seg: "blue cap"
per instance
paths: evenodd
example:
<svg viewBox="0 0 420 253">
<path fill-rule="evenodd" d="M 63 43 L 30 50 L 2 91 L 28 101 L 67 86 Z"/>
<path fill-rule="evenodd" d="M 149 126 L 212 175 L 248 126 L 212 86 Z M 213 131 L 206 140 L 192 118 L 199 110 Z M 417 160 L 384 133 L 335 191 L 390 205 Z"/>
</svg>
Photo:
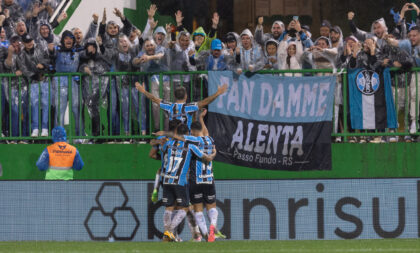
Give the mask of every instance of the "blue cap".
<svg viewBox="0 0 420 253">
<path fill-rule="evenodd" d="M 222 50 L 223 46 L 222 48 L 222 44 L 221 40 L 217 39 L 214 39 L 211 44 L 211 50 Z"/>
</svg>

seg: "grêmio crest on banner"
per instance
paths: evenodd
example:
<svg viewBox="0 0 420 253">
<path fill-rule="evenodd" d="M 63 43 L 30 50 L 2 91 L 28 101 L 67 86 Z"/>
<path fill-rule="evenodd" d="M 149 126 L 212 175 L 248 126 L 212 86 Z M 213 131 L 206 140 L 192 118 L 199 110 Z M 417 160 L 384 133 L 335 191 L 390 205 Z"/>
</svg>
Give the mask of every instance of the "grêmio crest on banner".
<svg viewBox="0 0 420 253">
<path fill-rule="evenodd" d="M 209 106 L 208 127 L 211 135 L 215 141 L 218 152 L 216 160 L 227 163 L 254 168 L 276 170 L 289 170 L 293 171 L 308 170 L 331 170 L 331 140 L 334 94 L 336 83 L 336 76 L 296 77 L 284 77 L 276 75 L 268 75 L 256 74 L 249 78 L 243 75 L 233 78 L 232 72 L 223 72 L 215 71 L 209 73 L 209 94 L 214 93 L 219 85 L 226 83 L 229 85 L 228 91 Z"/>
</svg>

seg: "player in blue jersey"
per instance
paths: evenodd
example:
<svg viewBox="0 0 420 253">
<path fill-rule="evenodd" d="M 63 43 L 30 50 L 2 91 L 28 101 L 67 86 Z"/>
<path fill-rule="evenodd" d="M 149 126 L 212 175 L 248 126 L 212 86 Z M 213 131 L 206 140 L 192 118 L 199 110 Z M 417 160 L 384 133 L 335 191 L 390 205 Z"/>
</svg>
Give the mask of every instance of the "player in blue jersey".
<svg viewBox="0 0 420 253">
<path fill-rule="evenodd" d="M 161 160 L 161 167 L 157 170 L 155 178 L 154 189 L 151 197 L 151 201 L 155 204 L 158 200 L 158 195 L 159 187 L 161 183 L 161 173 L 164 167 L 165 157 L 165 153 L 161 152 L 159 156 L 158 152 L 162 148 L 160 147 L 170 139 L 166 136 L 159 136 L 158 138 L 151 140 L 150 144 L 152 145 L 152 148 L 149 153 L 149 157 L 153 159 L 160 160 Z M 181 124 L 180 120 L 175 119 L 169 122 L 169 132 L 171 133 L 175 133 L 176 128 Z"/>
<path fill-rule="evenodd" d="M 189 176 L 189 188 L 190 200 L 194 207 L 196 221 L 198 224 L 203 235 L 209 242 L 213 242 L 217 238 L 227 238 L 217 228 L 217 224 L 218 212 L 216 208 L 216 193 L 213 172 L 212 162 L 205 161 L 194 155 L 193 154 Z M 191 126 L 191 132 L 192 136 L 188 135 L 182 135 L 171 132 L 159 131 L 156 135 L 165 135 L 175 139 L 193 143 L 205 154 L 211 154 L 214 146 L 214 140 L 209 135 L 208 130 L 204 122 L 204 118 L 207 112 L 206 108 L 201 110 L 199 122 L 193 122 Z M 204 205 L 205 205 L 210 222 L 210 234 L 208 231 L 203 213 Z"/>
<path fill-rule="evenodd" d="M 200 109 L 206 106 L 215 100 L 219 96 L 225 93 L 227 89 L 228 85 L 226 84 L 219 86 L 216 93 L 198 102 L 192 103 L 186 103 L 188 96 L 185 88 L 180 86 L 175 89 L 174 93 L 175 99 L 175 103 L 167 102 L 155 96 L 146 90 L 144 83 L 141 86 L 140 83 L 136 82 L 136 88 L 148 98 L 153 102 L 159 104 L 161 109 L 167 113 L 169 120 L 178 119 L 182 121 L 182 123 L 187 124 L 189 129 L 190 128 L 193 118 L 194 113 Z"/>
<path fill-rule="evenodd" d="M 163 198 L 162 200 L 166 207 L 164 215 L 164 223 L 165 229 L 164 236 L 166 236 L 172 240 L 176 239 L 173 233 L 175 229 L 182 221 L 185 217 L 188 210 L 189 203 L 188 180 L 188 173 L 192 156 L 194 155 L 208 162 L 212 161 L 216 154 L 215 148 L 210 155 L 203 154 L 198 147 L 191 142 L 187 141 L 182 141 L 174 139 L 170 139 L 161 147 L 161 152 L 166 152 L 167 162 L 165 162 L 163 177 Z M 181 136 L 188 134 L 189 128 L 184 124 L 180 124 L 177 129 L 177 134 Z M 171 217 L 175 206 L 178 211 L 174 217 Z"/>
<path fill-rule="evenodd" d="M 167 161 L 167 156 L 165 152 L 160 152 L 160 156 L 158 153 L 164 143 L 166 143 L 170 138 L 166 136 L 160 136 L 156 139 L 154 139 L 149 143 L 153 146 L 149 153 L 149 157 L 157 160 L 161 160 L 161 167 L 157 171 L 155 178 L 154 189 L 151 197 L 151 201 L 155 204 L 158 200 L 158 194 L 159 188 L 162 184 L 162 177 L 163 169 L 165 165 L 165 161 Z M 201 241 L 201 234 L 196 222 L 193 212 L 189 211 L 187 214 L 188 225 L 190 229 L 191 234 L 194 241 Z M 169 122 L 169 133 L 173 134 L 176 132 L 176 128 L 181 124 L 180 120 L 175 119 Z M 176 211 L 172 211 L 172 217 L 176 216 Z M 177 236 L 177 233 L 173 233 L 179 242 L 180 238 Z M 164 237 L 164 242 L 169 238 Z"/>
<path fill-rule="evenodd" d="M 193 156 L 190 171 L 189 183 L 190 199 L 191 203 L 194 205 L 195 217 L 203 235 L 207 240 L 209 242 L 214 242 L 216 236 L 219 238 L 226 238 L 221 232 L 217 230 L 217 224 L 218 212 L 216 208 L 216 192 L 214 179 L 212 161 L 208 162 L 194 155 Z M 193 141 L 198 142 L 199 149 L 205 154 L 211 153 L 214 146 L 214 140 L 210 137 L 206 126 L 204 122 L 204 117 L 207 111 L 202 109 L 199 119 L 200 121 L 193 122 L 191 126 L 191 132 L 192 136 L 186 136 L 184 137 L 186 141 Z M 205 205 L 210 223 L 210 227 L 208 232 L 204 215 L 203 213 L 204 205 Z"/>
</svg>

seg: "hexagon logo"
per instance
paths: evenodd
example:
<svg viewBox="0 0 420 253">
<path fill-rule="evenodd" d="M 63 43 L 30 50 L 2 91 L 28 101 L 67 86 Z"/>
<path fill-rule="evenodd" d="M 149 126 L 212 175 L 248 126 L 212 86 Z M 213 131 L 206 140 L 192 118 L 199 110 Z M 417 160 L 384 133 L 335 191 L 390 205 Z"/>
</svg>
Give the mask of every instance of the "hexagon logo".
<svg viewBox="0 0 420 253">
<path fill-rule="evenodd" d="M 126 206 L 129 200 L 127 193 L 120 182 L 104 182 L 101 186 L 95 198 L 95 200 L 98 206 L 92 207 L 89 212 L 84 222 L 84 225 L 91 239 L 97 241 L 105 241 L 112 238 L 116 240 L 127 241 L 133 240 L 140 226 L 140 222 L 133 208 Z"/>
</svg>

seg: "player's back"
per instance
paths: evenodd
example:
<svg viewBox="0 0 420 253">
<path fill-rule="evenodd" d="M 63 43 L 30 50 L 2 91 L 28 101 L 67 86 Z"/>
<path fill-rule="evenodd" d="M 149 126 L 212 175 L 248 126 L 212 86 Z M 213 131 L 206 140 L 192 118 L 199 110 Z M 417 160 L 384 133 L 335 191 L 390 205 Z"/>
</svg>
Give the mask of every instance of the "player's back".
<svg viewBox="0 0 420 253">
<path fill-rule="evenodd" d="M 171 120 L 176 119 L 181 120 L 182 123 L 187 124 L 190 129 L 193 117 L 193 115 L 197 110 L 198 112 L 198 107 L 197 103 L 176 103 L 164 102 L 162 101 L 160 105 L 161 109 L 163 109 L 168 115 L 169 120 Z"/>
<path fill-rule="evenodd" d="M 196 156 L 192 156 L 191 166 L 190 171 L 190 180 L 194 181 L 198 184 L 209 184 L 213 183 L 213 173 L 212 162 L 205 162 L 201 159 Z M 214 140 L 209 136 L 201 136 L 197 137 L 193 136 L 184 136 L 185 140 L 196 144 L 200 151 L 210 156 L 213 152 L 214 144 Z"/>
<path fill-rule="evenodd" d="M 165 143 L 162 149 L 163 152 L 166 152 L 166 158 L 167 160 L 165 164 L 164 175 L 163 183 L 166 184 L 187 185 L 187 174 L 189 169 L 191 157 L 191 152 L 187 142 L 172 139 Z"/>
</svg>

